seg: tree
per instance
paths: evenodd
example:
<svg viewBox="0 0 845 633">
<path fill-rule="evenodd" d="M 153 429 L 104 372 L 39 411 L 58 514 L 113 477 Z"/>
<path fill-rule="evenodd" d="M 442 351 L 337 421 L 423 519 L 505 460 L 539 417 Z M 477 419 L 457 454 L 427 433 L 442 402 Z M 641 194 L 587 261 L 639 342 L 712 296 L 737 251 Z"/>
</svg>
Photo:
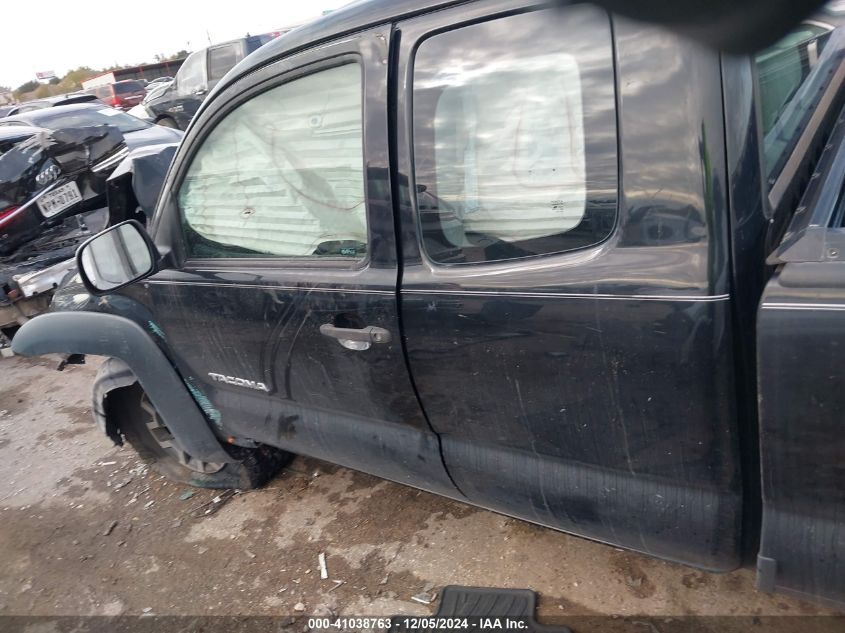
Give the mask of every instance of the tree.
<svg viewBox="0 0 845 633">
<path fill-rule="evenodd" d="M 39 99 L 44 98 L 50 96 L 50 90 L 48 86 L 44 84 L 39 85 L 35 92 L 34 97 Z"/>
<path fill-rule="evenodd" d="M 191 52 L 183 49 L 170 55 L 160 54 L 156 54 L 153 59 L 157 62 L 171 61 L 186 58 Z"/>
<path fill-rule="evenodd" d="M 80 89 L 82 81 L 101 73 L 98 71 L 86 66 L 82 66 L 68 72 L 60 81 L 59 85 L 64 92 L 71 92 Z"/>
<path fill-rule="evenodd" d="M 33 91 L 38 88 L 40 84 L 34 80 L 30 80 L 20 85 L 15 91 L 18 95 Z"/>
</svg>

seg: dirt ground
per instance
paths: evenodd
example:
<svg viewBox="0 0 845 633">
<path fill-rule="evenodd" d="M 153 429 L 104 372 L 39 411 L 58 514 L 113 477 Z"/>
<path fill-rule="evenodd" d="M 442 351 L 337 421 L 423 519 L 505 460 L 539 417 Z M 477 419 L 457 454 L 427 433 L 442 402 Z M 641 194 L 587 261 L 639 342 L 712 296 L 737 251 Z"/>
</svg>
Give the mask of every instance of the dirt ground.
<svg viewBox="0 0 845 633">
<path fill-rule="evenodd" d="M 755 616 L 737 621 L 758 625 L 768 616 L 828 614 L 823 609 L 791 598 L 757 593 L 751 569 L 727 574 L 708 574 L 563 534 L 315 460 L 299 458 L 264 489 L 213 502 L 218 493 L 171 484 L 139 463 L 131 449 L 114 447 L 91 422 L 89 392 L 98 361 L 56 372 L 54 359 L 0 358 L 0 630 L 5 616 L 176 615 L 380 615 L 433 613 L 436 607 L 411 600 L 450 584 L 531 588 L 539 593 L 538 617 L 560 621 L 581 616 L 612 615 L 621 622 L 637 625 L 639 615 L 672 618 L 692 615 Z M 321 580 L 317 555 L 325 555 L 330 579 Z M 642 631 L 653 633 L 661 628 L 640 622 Z"/>
</svg>

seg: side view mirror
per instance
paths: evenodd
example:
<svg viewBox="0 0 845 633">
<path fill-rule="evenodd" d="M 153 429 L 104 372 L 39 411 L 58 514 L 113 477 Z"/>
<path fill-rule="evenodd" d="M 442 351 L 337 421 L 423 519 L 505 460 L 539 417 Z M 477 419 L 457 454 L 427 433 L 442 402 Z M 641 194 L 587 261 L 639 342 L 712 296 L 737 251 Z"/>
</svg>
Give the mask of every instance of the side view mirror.
<svg viewBox="0 0 845 633">
<path fill-rule="evenodd" d="M 109 293 L 151 275 L 156 269 L 156 264 L 160 258 L 158 251 L 152 240 L 141 225 L 133 219 L 108 228 L 86 241 L 78 250 L 76 256 L 78 271 L 87 290 L 97 296 Z"/>
</svg>

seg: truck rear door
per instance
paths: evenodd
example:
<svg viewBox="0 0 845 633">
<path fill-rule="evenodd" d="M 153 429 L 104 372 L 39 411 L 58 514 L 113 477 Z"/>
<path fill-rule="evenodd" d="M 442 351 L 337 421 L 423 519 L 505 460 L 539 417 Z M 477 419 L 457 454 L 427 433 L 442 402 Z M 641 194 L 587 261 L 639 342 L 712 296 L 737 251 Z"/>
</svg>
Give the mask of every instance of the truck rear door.
<svg viewBox="0 0 845 633">
<path fill-rule="evenodd" d="M 444 460 L 457 486 L 474 503 L 573 533 L 709 569 L 729 569 L 738 565 L 741 500 L 734 401 L 720 75 L 718 57 L 661 31 L 610 18 L 596 8 L 581 4 L 560 10 L 516 11 L 512 3 L 471 3 L 400 23 L 398 62 L 399 190 L 410 191 L 401 210 L 404 265 L 400 291 L 403 326 L 412 375 L 428 419 L 441 438 Z"/>
</svg>

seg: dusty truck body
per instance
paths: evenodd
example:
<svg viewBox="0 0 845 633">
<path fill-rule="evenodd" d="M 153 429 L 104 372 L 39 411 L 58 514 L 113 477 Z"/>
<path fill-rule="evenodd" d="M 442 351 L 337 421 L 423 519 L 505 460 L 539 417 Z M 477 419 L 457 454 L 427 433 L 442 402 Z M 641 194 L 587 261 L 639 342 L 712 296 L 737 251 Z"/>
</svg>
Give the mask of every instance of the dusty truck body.
<svg viewBox="0 0 845 633">
<path fill-rule="evenodd" d="M 148 234 L 132 222 L 114 227 L 79 250 L 83 279 L 58 293 L 51 312 L 25 325 L 14 342 L 19 353 L 73 352 L 111 356 L 95 386 L 96 419 L 114 440 L 127 439 L 165 473 L 201 486 L 254 485 L 291 453 L 310 455 L 578 535 L 717 572 L 757 561 L 761 589 L 786 591 L 841 605 L 845 602 L 845 445 L 841 442 L 845 371 L 837 351 L 845 342 L 845 271 L 842 35 L 834 24 L 815 21 L 757 59 L 720 56 L 673 35 L 580 4 L 560 9 L 495 0 L 459 3 L 376 2 L 355 4 L 271 42 L 233 69 L 208 97 L 174 156 Z"/>
</svg>

